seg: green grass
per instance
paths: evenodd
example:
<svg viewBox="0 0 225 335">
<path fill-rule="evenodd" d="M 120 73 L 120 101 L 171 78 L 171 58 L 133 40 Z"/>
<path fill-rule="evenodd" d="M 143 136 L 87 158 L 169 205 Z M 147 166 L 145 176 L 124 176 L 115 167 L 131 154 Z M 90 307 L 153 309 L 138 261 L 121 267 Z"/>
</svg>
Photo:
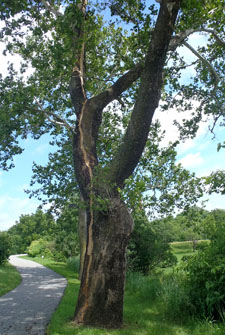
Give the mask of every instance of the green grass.
<svg viewBox="0 0 225 335">
<path fill-rule="evenodd" d="M 192 241 L 185 241 L 183 242 L 173 242 L 170 244 L 171 246 L 172 251 L 177 258 L 178 262 L 182 259 L 183 256 L 189 256 L 193 254 L 193 245 Z"/>
<path fill-rule="evenodd" d="M 67 264 L 52 261 L 45 259 L 35 258 L 34 260 L 52 269 L 67 278 L 68 284 L 60 304 L 53 316 L 47 330 L 47 335 L 225 335 L 225 326 L 215 324 L 209 321 L 200 321 L 186 318 L 178 320 L 172 320 L 165 312 L 164 303 L 159 293 L 162 287 L 162 282 L 160 275 L 144 276 L 135 273 L 128 274 L 124 306 L 124 325 L 122 329 L 116 330 L 110 330 L 87 327 L 77 327 L 72 323 L 79 286 L 78 274 L 71 270 Z"/>
<path fill-rule="evenodd" d="M 12 290 L 20 284 L 22 279 L 16 268 L 7 262 L 6 264 L 0 265 L 0 296 L 1 296 L 8 292 Z"/>
<path fill-rule="evenodd" d="M 185 241 L 183 242 L 174 242 L 170 243 L 170 244 L 172 251 L 177 258 L 178 262 L 185 256 L 190 256 L 194 254 L 193 247 L 193 242 L 191 241 Z M 197 244 L 198 245 L 200 245 L 202 243 L 209 242 L 208 240 L 199 240 Z"/>
</svg>

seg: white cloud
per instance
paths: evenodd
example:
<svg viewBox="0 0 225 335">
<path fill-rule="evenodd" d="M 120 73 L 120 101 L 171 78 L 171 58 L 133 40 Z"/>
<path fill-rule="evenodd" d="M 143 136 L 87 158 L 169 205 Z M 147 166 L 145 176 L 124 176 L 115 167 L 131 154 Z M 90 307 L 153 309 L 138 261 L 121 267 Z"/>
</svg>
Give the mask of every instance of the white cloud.
<svg viewBox="0 0 225 335">
<path fill-rule="evenodd" d="M 186 168 L 195 167 L 202 164 L 204 161 L 202 157 L 200 152 L 196 152 L 198 153 L 192 154 L 192 153 L 187 155 L 181 159 L 176 163 L 180 164 L 178 163 L 182 164 L 182 166 Z"/>
<path fill-rule="evenodd" d="M 0 231 L 6 230 L 8 229 L 18 221 L 20 216 L 23 214 L 30 214 L 35 212 L 39 204 L 36 200 L 25 198 L 24 199 L 20 198 L 13 197 L 6 195 L 5 197 L 4 195 L 0 197 Z"/>
<path fill-rule="evenodd" d="M 182 142 L 178 145 L 177 150 L 177 151 L 179 155 L 195 147 L 196 144 L 194 140 L 193 139 L 189 139 L 184 142 Z"/>
</svg>

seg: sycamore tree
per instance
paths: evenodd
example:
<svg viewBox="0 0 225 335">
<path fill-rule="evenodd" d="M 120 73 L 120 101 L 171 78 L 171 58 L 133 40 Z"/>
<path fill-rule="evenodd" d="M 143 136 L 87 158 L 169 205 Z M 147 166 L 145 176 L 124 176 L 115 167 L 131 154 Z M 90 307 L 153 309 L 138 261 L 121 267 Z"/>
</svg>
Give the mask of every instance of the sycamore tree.
<svg viewBox="0 0 225 335">
<path fill-rule="evenodd" d="M 0 80 L 1 111 L 0 116 L 0 155 L 1 167 L 6 170 L 13 167 L 13 156 L 22 152 L 20 141 L 31 134 L 36 140 L 46 133 L 52 134 L 53 142 L 59 145 L 61 156 L 66 162 L 68 150 L 72 156 L 72 162 L 65 171 L 59 160 L 53 160 L 59 169 L 54 171 L 53 184 L 46 177 L 45 184 L 53 186 L 50 193 L 59 187 L 57 180 L 57 170 L 66 177 L 74 172 L 83 203 L 83 219 L 87 227 L 85 255 L 80 288 L 74 319 L 75 323 L 108 327 L 120 327 L 122 323 L 125 270 L 126 266 L 125 252 L 133 226 L 131 214 L 122 198 L 124 187 L 133 188 L 129 180 L 141 160 L 146 166 L 146 152 L 149 166 L 154 155 L 148 144 L 157 128 L 151 122 L 161 99 L 161 108 L 166 109 L 172 106 L 185 113 L 186 121 L 179 125 L 182 136 L 195 135 L 203 115 L 210 116 L 216 121 L 224 116 L 224 30 L 224 4 L 219 0 L 197 1 L 163 0 L 159 1 L 115 0 L 102 1 L 74 0 L 24 0 L 14 2 L 3 0 L 0 5 L 0 13 L 2 22 L 1 38 L 5 45 L 4 55 L 18 55 L 20 62 L 20 71 L 9 63 L 7 76 Z M 189 37 L 198 33 L 205 34 L 206 44 L 196 49 L 189 43 Z M 178 51 L 182 44 L 195 55 L 195 61 L 188 64 Z M 195 76 L 184 83 L 182 77 L 184 70 L 191 66 L 195 69 Z M 174 179 L 168 172 L 163 179 L 156 169 L 156 185 L 162 186 L 167 183 L 167 178 Z M 77 189 L 75 183 L 64 184 L 61 177 L 60 182 L 72 195 Z M 118 130 L 112 143 L 110 131 L 115 125 Z M 153 185 L 152 181 L 147 183 L 149 191 Z M 53 171 L 50 163 L 48 172 Z M 172 192 L 168 202 L 174 197 Z M 103 129 L 107 122 L 110 126 Z"/>
</svg>

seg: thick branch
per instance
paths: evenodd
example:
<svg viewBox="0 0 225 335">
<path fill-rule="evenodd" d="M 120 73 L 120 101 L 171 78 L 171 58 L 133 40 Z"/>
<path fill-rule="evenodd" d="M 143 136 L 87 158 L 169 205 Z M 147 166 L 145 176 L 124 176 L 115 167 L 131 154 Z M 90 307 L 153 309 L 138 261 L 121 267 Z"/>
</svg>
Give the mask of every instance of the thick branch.
<svg viewBox="0 0 225 335">
<path fill-rule="evenodd" d="M 182 44 L 184 40 L 192 34 L 199 31 L 200 30 L 192 29 L 188 29 L 176 35 L 171 38 L 168 49 L 170 51 L 175 51 L 178 46 Z"/>
<path fill-rule="evenodd" d="M 212 74 L 215 80 L 215 90 L 216 88 L 217 87 L 220 80 L 219 76 L 218 75 L 210 62 L 203 57 L 190 45 L 186 42 L 183 42 L 184 45 L 198 58 L 206 65 Z"/>
<path fill-rule="evenodd" d="M 83 24 L 80 24 L 78 28 L 76 25 L 72 27 L 73 31 L 72 47 L 74 55 L 74 63 L 73 70 L 69 86 L 71 99 L 75 109 L 78 116 L 83 105 L 86 100 L 86 95 L 84 87 L 85 67 L 85 42 L 80 43 L 81 40 L 84 40 Z M 87 0 L 83 0 L 76 6 L 79 10 L 83 20 L 85 20 L 85 13 L 87 4 Z"/>
<path fill-rule="evenodd" d="M 91 105 L 92 104 L 95 109 L 101 110 L 106 106 L 112 101 L 116 99 L 134 83 L 140 76 L 143 70 L 144 66 L 141 64 L 137 64 L 137 65 L 122 76 L 110 87 L 105 90 L 105 91 L 96 96 L 91 99 L 90 100 Z"/>
<path fill-rule="evenodd" d="M 94 97 L 92 99 L 93 104 L 98 105 L 99 109 L 102 109 L 113 100 L 116 99 L 136 81 L 140 77 L 142 72 L 144 68 L 144 64 L 138 64 L 135 66 L 121 77 L 110 87 L 105 90 L 105 91 Z M 193 33 L 205 31 L 213 34 L 216 39 L 221 45 L 225 45 L 225 44 L 216 34 L 213 30 L 202 28 L 197 29 L 188 29 L 172 37 L 168 47 L 168 51 L 174 51 L 178 46 L 183 44 L 185 39 L 189 37 Z"/>
<path fill-rule="evenodd" d="M 225 47 L 225 41 L 222 40 L 213 29 L 209 29 L 202 27 L 201 27 L 197 29 L 191 29 L 191 28 L 179 33 L 172 37 L 171 41 L 170 42 L 168 50 L 171 51 L 175 51 L 177 47 L 183 43 L 185 39 L 189 37 L 192 34 L 198 32 L 206 32 L 212 34 L 218 43 L 219 44 L 224 47 Z"/>
<path fill-rule="evenodd" d="M 124 180 L 132 174 L 139 161 L 145 146 L 153 117 L 155 111 L 158 106 L 161 95 L 161 91 L 163 83 L 162 75 L 167 53 L 180 3 L 179 0 L 171 2 L 163 0 L 160 9 L 155 28 L 149 45 L 149 49 L 146 57 L 144 70 L 142 72 L 140 88 L 136 102 L 126 133 L 115 157 L 107 168 L 108 174 L 108 181 L 123 188 Z"/>
</svg>

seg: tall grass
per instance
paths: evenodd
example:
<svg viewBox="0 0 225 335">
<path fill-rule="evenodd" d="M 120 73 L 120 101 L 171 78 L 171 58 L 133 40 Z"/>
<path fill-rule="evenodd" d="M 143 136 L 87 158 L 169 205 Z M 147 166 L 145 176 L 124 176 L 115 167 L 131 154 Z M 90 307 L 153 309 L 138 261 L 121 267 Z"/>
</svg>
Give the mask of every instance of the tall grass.
<svg viewBox="0 0 225 335">
<path fill-rule="evenodd" d="M 76 272 L 74 273 L 79 273 L 80 261 L 80 260 L 79 256 L 74 256 L 76 257 L 71 257 L 66 260 L 66 262 L 68 269 L 71 269 L 69 270 Z"/>
</svg>

